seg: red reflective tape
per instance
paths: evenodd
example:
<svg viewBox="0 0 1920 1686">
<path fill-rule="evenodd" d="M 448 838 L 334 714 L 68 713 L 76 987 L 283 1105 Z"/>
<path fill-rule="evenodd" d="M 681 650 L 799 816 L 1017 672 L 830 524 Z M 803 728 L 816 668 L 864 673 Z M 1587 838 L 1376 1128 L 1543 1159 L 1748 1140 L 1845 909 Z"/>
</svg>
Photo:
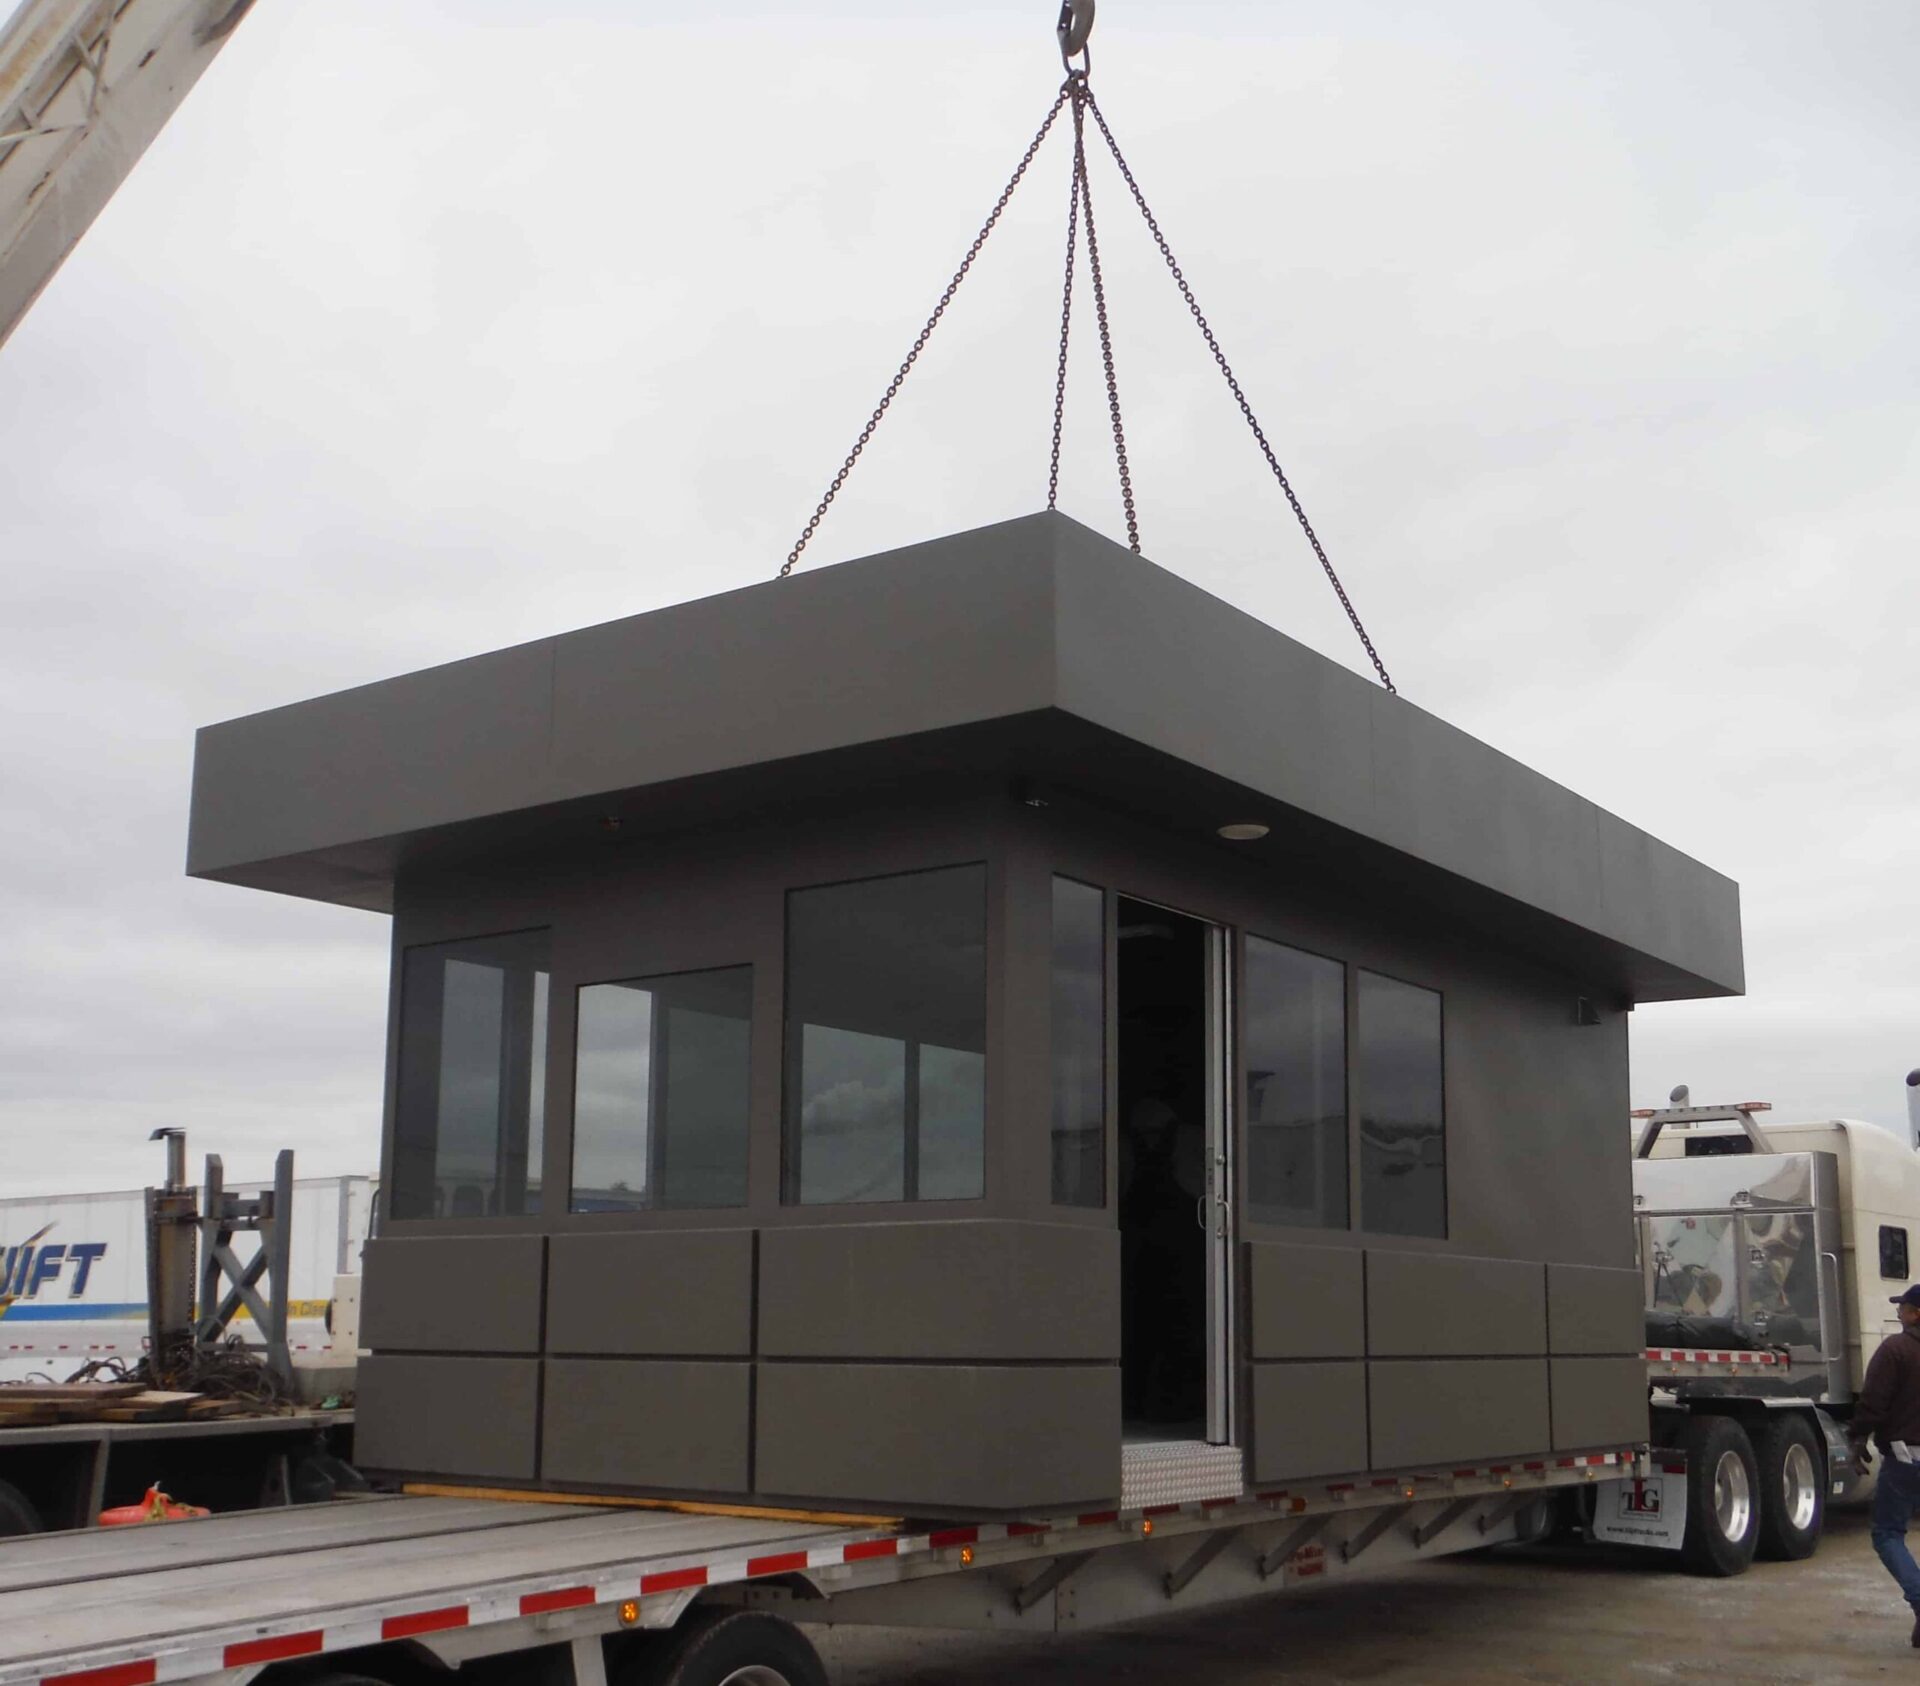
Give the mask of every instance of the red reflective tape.
<svg viewBox="0 0 1920 1686">
<path fill-rule="evenodd" d="M 595 1602 L 594 1588 L 588 1586 L 580 1586 L 524 1595 L 519 1600 L 520 1615 L 527 1616 L 587 1606 Z"/>
<path fill-rule="evenodd" d="M 1115 1511 L 1104 1511 L 1080 1515 L 1077 1519 L 1078 1526 L 1100 1526 L 1113 1524 L 1118 1521 L 1119 1513 Z"/>
<path fill-rule="evenodd" d="M 978 1527 L 967 1527 L 944 1530 L 933 1533 L 929 1536 L 929 1545 L 931 1549 L 940 1549 L 977 1543 L 980 1536 Z"/>
<path fill-rule="evenodd" d="M 224 1665 L 230 1668 L 267 1663 L 318 1654 L 323 1650 L 324 1633 L 317 1629 L 297 1633 L 230 1644 L 225 1647 L 223 1655 Z"/>
<path fill-rule="evenodd" d="M 1292 1566 L 1292 1571 L 1296 1578 L 1307 1578 L 1324 1574 L 1326 1569 L 1324 1557 L 1298 1563 Z"/>
<path fill-rule="evenodd" d="M 1207 1510 L 1232 1506 L 1240 1503 L 1240 1499 L 1237 1495 L 1204 1499 L 1199 1502 L 1199 1508 Z"/>
<path fill-rule="evenodd" d="M 464 1628 L 469 1625 L 469 1610 L 465 1604 L 418 1612 L 383 1620 L 381 1627 L 382 1640 L 406 1638 L 422 1634 Z"/>
<path fill-rule="evenodd" d="M 1144 1517 L 1151 1518 L 1178 1513 L 1182 1507 L 1177 1502 L 1145 1507 L 1140 1514 Z"/>
<path fill-rule="evenodd" d="M 1023 1537 L 1046 1534 L 1049 1530 L 1046 1525 L 1016 1522 L 1007 1524 L 1009 1537 Z"/>
<path fill-rule="evenodd" d="M 641 1578 L 640 1589 L 642 1597 L 662 1592 L 707 1586 L 708 1571 L 705 1566 L 647 1574 Z"/>
<path fill-rule="evenodd" d="M 1480 1472 L 1470 1469 L 1457 1469 L 1451 1472 L 1454 1479 L 1474 1479 Z"/>
<path fill-rule="evenodd" d="M 850 1562 L 898 1556 L 898 1539 L 890 1538 L 852 1544 L 843 1549 L 843 1560 Z"/>
<path fill-rule="evenodd" d="M 151 1686 L 157 1677 L 157 1663 L 151 1659 L 45 1677 L 40 1686 Z"/>
<path fill-rule="evenodd" d="M 749 1578 L 805 1570 L 808 1565 L 808 1554 L 805 1550 L 750 1558 L 747 1563 L 747 1574 Z"/>
</svg>

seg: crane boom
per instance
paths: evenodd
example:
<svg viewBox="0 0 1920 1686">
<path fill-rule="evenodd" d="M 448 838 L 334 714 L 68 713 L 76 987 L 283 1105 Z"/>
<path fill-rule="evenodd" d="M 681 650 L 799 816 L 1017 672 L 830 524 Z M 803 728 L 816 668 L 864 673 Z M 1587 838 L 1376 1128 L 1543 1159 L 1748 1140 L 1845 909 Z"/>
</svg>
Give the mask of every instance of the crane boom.
<svg viewBox="0 0 1920 1686">
<path fill-rule="evenodd" d="M 0 32 L 0 345 L 6 339 L 249 9 L 253 0 L 26 0 Z"/>
</svg>

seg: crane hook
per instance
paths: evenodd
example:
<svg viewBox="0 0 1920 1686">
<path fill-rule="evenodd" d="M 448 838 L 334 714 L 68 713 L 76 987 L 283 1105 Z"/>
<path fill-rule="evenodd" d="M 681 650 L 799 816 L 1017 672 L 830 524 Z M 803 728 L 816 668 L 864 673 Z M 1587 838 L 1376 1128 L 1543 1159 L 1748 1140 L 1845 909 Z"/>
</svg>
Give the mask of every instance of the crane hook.
<svg viewBox="0 0 1920 1686">
<path fill-rule="evenodd" d="M 1063 65 L 1070 76 L 1077 75 L 1083 78 L 1090 72 L 1090 51 L 1088 41 L 1095 18 L 1095 0 L 1063 0 L 1056 29 Z M 1077 70 L 1072 61 L 1076 54 L 1083 58 Z"/>
</svg>

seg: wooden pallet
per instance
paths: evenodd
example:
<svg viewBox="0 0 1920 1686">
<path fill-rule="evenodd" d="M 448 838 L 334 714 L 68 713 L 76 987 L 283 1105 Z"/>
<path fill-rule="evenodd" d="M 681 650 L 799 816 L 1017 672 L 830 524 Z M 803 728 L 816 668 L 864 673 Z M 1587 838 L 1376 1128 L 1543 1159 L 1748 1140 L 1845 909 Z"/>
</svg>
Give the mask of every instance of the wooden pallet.
<svg viewBox="0 0 1920 1686">
<path fill-rule="evenodd" d="M 72 1384 L 26 1383 L 0 1387 L 0 1429 L 68 1423 L 109 1422 L 117 1423 L 150 1422 L 229 1415 L 236 1409 L 231 1403 L 190 1392 L 170 1392 L 146 1389 L 136 1383 L 92 1383 Z"/>
</svg>

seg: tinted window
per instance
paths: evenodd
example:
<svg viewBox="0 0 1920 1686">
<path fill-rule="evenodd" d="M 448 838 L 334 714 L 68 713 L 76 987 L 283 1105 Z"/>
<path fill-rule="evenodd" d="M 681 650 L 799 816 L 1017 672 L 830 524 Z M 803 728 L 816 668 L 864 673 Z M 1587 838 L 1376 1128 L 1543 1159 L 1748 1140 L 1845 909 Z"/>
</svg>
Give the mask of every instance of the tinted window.
<svg viewBox="0 0 1920 1686">
<path fill-rule="evenodd" d="M 548 932 L 535 931 L 410 949 L 403 959 L 400 1054 L 391 1214 L 395 1218 L 503 1216 L 540 1212 L 548 978 Z"/>
<path fill-rule="evenodd" d="M 1310 1228 L 1345 1228 L 1348 1224 L 1348 1163 L 1345 968 L 1339 963 L 1248 935 L 1245 943 L 1244 1040 L 1248 1156 L 1247 1187 L 1248 1214 L 1256 1221 Z"/>
<path fill-rule="evenodd" d="M 1880 1273 L 1883 1278 L 1902 1281 L 1909 1280 L 1908 1232 L 1904 1227 L 1879 1226 Z"/>
<path fill-rule="evenodd" d="M 807 1203 L 977 1198 L 983 1193 L 985 994 L 985 868 L 968 866 L 793 892 L 788 899 L 787 1057 L 785 1199 Z"/>
<path fill-rule="evenodd" d="M 1446 1200 L 1441 997 L 1437 993 L 1363 971 L 1359 973 L 1356 1078 L 1360 1133 L 1360 1227 L 1378 1233 L 1440 1237 L 1446 1235 Z"/>
<path fill-rule="evenodd" d="M 741 967 L 586 986 L 578 992 L 571 1211 L 584 1212 L 745 1205 L 747 1189 L 748 1073 L 752 988 L 751 968 Z"/>
<path fill-rule="evenodd" d="M 1099 889 L 1057 876 L 1052 887 L 1051 1056 L 1051 1186 L 1054 1203 L 1099 1208 L 1105 1201 L 1105 894 Z"/>
</svg>

